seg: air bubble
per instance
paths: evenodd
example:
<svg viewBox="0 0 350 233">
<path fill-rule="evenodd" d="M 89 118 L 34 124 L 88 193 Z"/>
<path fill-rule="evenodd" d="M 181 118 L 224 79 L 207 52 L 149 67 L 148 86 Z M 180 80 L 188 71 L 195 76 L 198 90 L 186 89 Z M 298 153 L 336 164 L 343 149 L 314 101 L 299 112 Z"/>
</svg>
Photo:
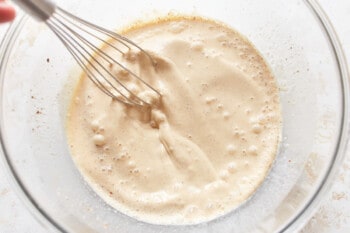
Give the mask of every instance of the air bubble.
<svg viewBox="0 0 350 233">
<path fill-rule="evenodd" d="M 262 129 L 260 125 L 258 124 L 254 124 L 252 127 L 252 131 L 256 134 L 257 134 L 261 133 Z"/>
<path fill-rule="evenodd" d="M 229 119 L 230 115 L 230 113 L 225 111 L 223 114 L 223 118 L 226 120 Z"/>
<path fill-rule="evenodd" d="M 253 155 L 257 155 L 257 151 L 258 151 L 257 147 L 255 145 L 251 145 L 253 146 L 250 146 L 248 150 L 249 154 Z"/>
<path fill-rule="evenodd" d="M 93 131 L 97 131 L 99 128 L 99 124 L 100 124 L 98 120 L 93 120 L 91 123 L 91 127 Z"/>
<path fill-rule="evenodd" d="M 131 168 L 135 168 L 136 166 L 135 162 L 133 161 L 129 161 L 128 163 L 128 167 Z"/>
<path fill-rule="evenodd" d="M 231 155 L 235 154 L 236 150 L 236 147 L 233 145 L 231 144 L 226 147 L 227 152 Z"/>
<path fill-rule="evenodd" d="M 93 137 L 93 141 L 96 146 L 103 146 L 105 143 L 105 137 L 101 134 L 95 134 Z"/>
<path fill-rule="evenodd" d="M 103 171 L 106 171 L 111 172 L 112 170 L 112 166 L 110 165 L 105 165 L 101 167 L 102 172 Z"/>
<path fill-rule="evenodd" d="M 211 97 L 206 97 L 205 100 L 206 104 L 210 104 L 214 102 L 216 99 L 217 98 Z"/>
<path fill-rule="evenodd" d="M 234 162 L 232 162 L 228 164 L 228 168 L 227 168 L 230 173 L 232 173 L 236 172 L 237 168 L 237 164 Z"/>
<path fill-rule="evenodd" d="M 196 41 L 191 44 L 191 48 L 196 51 L 202 51 L 204 47 L 204 46 L 203 42 L 199 41 Z"/>
</svg>

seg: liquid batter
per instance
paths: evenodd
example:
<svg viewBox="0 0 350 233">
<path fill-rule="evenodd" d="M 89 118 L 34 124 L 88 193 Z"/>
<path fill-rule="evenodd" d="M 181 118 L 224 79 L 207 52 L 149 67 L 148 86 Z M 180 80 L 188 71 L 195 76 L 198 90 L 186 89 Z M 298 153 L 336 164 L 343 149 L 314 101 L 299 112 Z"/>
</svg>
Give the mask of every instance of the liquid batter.
<svg viewBox="0 0 350 233">
<path fill-rule="evenodd" d="M 112 99 L 103 93 L 83 74 L 75 92 L 67 118 L 67 133 L 72 156 L 81 173 L 94 190 L 108 203 L 123 213 L 145 221 L 161 224 L 187 224 L 209 220 L 229 212 L 249 198 L 263 181 L 276 155 L 281 129 L 281 118 L 278 89 L 274 78 L 262 57 L 250 42 L 232 29 L 213 21 L 196 18 L 163 18 L 155 22 L 136 26 L 128 30 L 123 34 L 151 53 L 157 65 L 155 66 L 139 53 L 132 53 L 122 59 L 133 66 L 137 66 L 138 74 L 162 94 L 161 98 L 132 81 L 128 81 L 129 75 L 111 64 L 110 70 L 124 80 L 130 89 L 152 104 L 151 108 L 128 107 Z"/>
</svg>

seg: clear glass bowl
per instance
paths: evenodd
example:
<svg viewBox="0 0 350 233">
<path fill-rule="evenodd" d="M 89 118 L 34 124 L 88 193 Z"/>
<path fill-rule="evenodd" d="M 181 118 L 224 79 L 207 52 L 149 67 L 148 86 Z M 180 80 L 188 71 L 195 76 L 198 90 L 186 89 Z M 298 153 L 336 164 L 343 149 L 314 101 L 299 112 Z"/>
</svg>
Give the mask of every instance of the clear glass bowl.
<svg viewBox="0 0 350 233">
<path fill-rule="evenodd" d="M 308 219 L 327 190 L 342 160 L 348 135 L 348 111 L 349 89 L 344 58 L 333 29 L 317 3 L 298 0 L 283 1 L 277 0 L 256 1 L 251 0 L 217 1 L 164 1 L 160 0 L 144 1 L 139 0 L 119 1 L 102 0 L 66 1 L 58 2 L 65 9 L 107 28 L 117 29 L 137 20 L 149 19 L 170 13 L 191 14 L 200 15 L 222 21 L 248 37 L 268 61 L 279 83 L 283 115 L 283 138 L 277 158 L 268 177 L 256 193 L 245 203 L 230 213 L 212 221 L 190 226 L 165 226 L 145 223 L 129 217 L 111 208 L 87 186 L 71 160 L 65 140 L 65 111 L 71 95 L 71 91 L 77 80 L 79 70 L 71 56 L 55 36 L 45 26 L 25 17 L 18 17 L 7 32 L 0 49 L 0 59 L 1 97 L 0 101 L 2 157 L 10 177 L 19 194 L 31 210 L 46 227 L 63 232 L 216 232 L 296 232 Z"/>
</svg>

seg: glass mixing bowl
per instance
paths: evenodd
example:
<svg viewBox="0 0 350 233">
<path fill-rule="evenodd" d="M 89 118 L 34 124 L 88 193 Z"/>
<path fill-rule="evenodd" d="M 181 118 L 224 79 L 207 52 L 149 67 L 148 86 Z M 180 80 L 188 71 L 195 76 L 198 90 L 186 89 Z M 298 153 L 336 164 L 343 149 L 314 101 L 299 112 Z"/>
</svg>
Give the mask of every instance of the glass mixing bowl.
<svg viewBox="0 0 350 233">
<path fill-rule="evenodd" d="M 38 219 L 53 231 L 90 233 L 95 232 L 237 232 L 296 232 L 308 219 L 327 190 L 342 160 L 348 133 L 348 111 L 349 89 L 344 58 L 332 27 L 316 2 L 297 0 L 284 1 L 276 0 L 258 0 L 174 1 L 154 0 L 150 1 L 132 0 L 125 1 L 95 0 L 73 1 L 66 0 L 57 2 L 65 9 L 107 28 L 117 29 L 137 20 L 145 20 L 168 14 L 195 14 L 219 20 L 236 29 L 248 37 L 268 61 L 279 83 L 283 117 L 283 136 L 279 151 L 272 169 L 263 184 L 253 196 L 238 208 L 226 215 L 205 223 L 183 226 L 170 226 L 150 224 L 129 217 L 110 207 L 88 187 L 70 159 L 65 137 L 65 111 L 80 72 L 72 57 L 49 29 L 27 17 L 18 17 L 7 32 L 0 49 L 0 67 L 1 89 L 0 109 L 1 113 L 1 140 L 5 167 L 19 195 Z"/>
</svg>

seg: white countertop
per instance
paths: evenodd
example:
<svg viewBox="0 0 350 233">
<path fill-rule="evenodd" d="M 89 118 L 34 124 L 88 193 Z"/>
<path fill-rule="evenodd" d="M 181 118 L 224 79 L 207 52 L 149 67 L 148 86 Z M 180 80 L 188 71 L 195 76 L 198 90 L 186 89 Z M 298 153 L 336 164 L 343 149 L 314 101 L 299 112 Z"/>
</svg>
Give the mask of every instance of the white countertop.
<svg viewBox="0 0 350 233">
<path fill-rule="evenodd" d="M 324 199 L 319 209 L 314 216 L 304 228 L 301 233 L 350 233 L 350 148 L 349 147 L 345 161 L 334 184 L 332 189 Z M 0 168 L 0 233 L 44 233 L 48 231 L 39 224 L 24 206 L 18 198 L 12 188 L 7 181 L 4 172 Z M 350 21 L 350 0 L 318 0 L 328 15 L 334 26 L 342 43 L 346 56 L 350 59 L 350 28 L 348 24 Z M 1 39 L 8 25 L 0 25 L 0 37 Z"/>
</svg>

